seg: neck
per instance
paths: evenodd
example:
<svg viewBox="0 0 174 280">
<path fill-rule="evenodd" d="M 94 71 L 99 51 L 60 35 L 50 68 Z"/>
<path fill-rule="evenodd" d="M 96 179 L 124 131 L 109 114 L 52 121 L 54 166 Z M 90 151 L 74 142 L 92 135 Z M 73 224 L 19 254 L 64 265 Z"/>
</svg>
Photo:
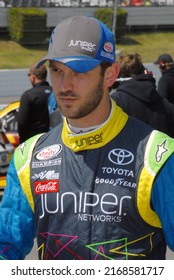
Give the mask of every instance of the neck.
<svg viewBox="0 0 174 280">
<path fill-rule="evenodd" d="M 113 139 L 123 128 L 128 119 L 128 115 L 122 111 L 120 107 L 119 108 L 113 100 L 112 102 L 112 109 L 110 114 L 105 122 L 104 122 L 94 130 L 85 132 L 81 132 L 78 134 L 72 132 L 66 122 L 66 121 L 63 122 L 62 137 L 63 142 L 64 144 L 75 152 L 86 150 L 99 148 L 103 146 Z"/>
<path fill-rule="evenodd" d="M 109 97 L 108 99 L 101 102 L 95 110 L 88 115 L 82 118 L 78 119 L 72 119 L 68 118 L 67 121 L 68 125 L 72 126 L 70 127 L 85 128 L 98 126 L 100 125 L 106 121 L 110 114 L 111 108 L 111 101 Z"/>
</svg>

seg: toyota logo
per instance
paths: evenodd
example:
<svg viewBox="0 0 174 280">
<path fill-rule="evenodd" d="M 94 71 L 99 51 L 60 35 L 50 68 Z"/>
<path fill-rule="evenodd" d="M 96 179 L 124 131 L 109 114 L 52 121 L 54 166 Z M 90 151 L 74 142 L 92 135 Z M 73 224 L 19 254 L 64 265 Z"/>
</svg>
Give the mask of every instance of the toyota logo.
<svg viewBox="0 0 174 280">
<path fill-rule="evenodd" d="M 131 152 L 124 149 L 114 149 L 110 151 L 108 157 L 111 162 L 115 164 L 122 165 L 127 165 L 131 163 L 134 159 L 134 155 Z"/>
</svg>

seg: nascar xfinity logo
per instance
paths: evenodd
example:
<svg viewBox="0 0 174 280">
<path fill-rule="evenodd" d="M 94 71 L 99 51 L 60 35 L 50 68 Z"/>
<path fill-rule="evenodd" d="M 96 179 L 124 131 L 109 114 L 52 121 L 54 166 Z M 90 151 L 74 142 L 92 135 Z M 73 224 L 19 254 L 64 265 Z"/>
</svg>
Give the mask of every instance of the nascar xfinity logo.
<svg viewBox="0 0 174 280">
<path fill-rule="evenodd" d="M 62 148 L 62 146 L 60 145 L 50 145 L 52 146 L 48 146 L 35 153 L 34 157 L 38 160 L 47 160 L 52 158 L 56 156 L 61 152 Z"/>
<path fill-rule="evenodd" d="M 134 156 L 130 151 L 123 149 L 114 149 L 110 151 L 108 157 L 111 162 L 118 165 L 127 165 L 134 161 Z"/>
</svg>

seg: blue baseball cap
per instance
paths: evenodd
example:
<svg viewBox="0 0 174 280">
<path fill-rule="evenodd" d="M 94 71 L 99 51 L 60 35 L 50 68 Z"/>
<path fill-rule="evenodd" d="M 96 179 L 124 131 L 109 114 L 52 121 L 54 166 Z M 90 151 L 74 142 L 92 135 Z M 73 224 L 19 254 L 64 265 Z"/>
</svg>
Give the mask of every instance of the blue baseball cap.
<svg viewBox="0 0 174 280">
<path fill-rule="evenodd" d="M 110 63 L 114 63 L 116 59 L 116 55 L 114 34 L 107 28 L 105 24 L 95 18 L 91 17 L 83 16 L 75 16 L 67 19 L 58 24 L 53 31 L 49 43 L 48 54 L 37 64 L 36 68 L 38 68 L 47 61 L 50 60 L 60 62 L 64 64 L 72 69 L 77 72 L 82 73 L 88 72 L 96 67 L 104 61 Z"/>
</svg>

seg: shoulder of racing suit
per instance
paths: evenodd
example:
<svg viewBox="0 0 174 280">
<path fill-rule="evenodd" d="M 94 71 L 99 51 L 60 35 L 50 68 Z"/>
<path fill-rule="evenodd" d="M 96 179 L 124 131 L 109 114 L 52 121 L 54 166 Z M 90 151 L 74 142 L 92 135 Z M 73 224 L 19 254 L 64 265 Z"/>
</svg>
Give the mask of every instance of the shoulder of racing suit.
<svg viewBox="0 0 174 280">
<path fill-rule="evenodd" d="M 19 145 L 16 149 L 14 155 L 14 164 L 17 171 L 17 172 L 21 186 L 27 198 L 32 210 L 34 211 L 34 202 L 30 184 L 30 164 L 33 151 L 34 147 L 35 147 L 36 143 L 40 137 L 44 134 L 40 134 L 30 138 L 26 141 Z"/>
<path fill-rule="evenodd" d="M 139 178 L 137 197 L 137 206 L 140 214 L 143 219 L 149 224 L 156 227 L 161 227 L 159 219 L 157 215 L 150 206 L 151 194 L 151 189 L 156 176 L 164 164 L 170 156 L 174 151 L 174 144 L 173 139 L 169 137 L 165 134 L 159 131 L 153 130 L 150 136 L 146 145 L 144 157 L 144 165 L 141 171 Z"/>
</svg>

